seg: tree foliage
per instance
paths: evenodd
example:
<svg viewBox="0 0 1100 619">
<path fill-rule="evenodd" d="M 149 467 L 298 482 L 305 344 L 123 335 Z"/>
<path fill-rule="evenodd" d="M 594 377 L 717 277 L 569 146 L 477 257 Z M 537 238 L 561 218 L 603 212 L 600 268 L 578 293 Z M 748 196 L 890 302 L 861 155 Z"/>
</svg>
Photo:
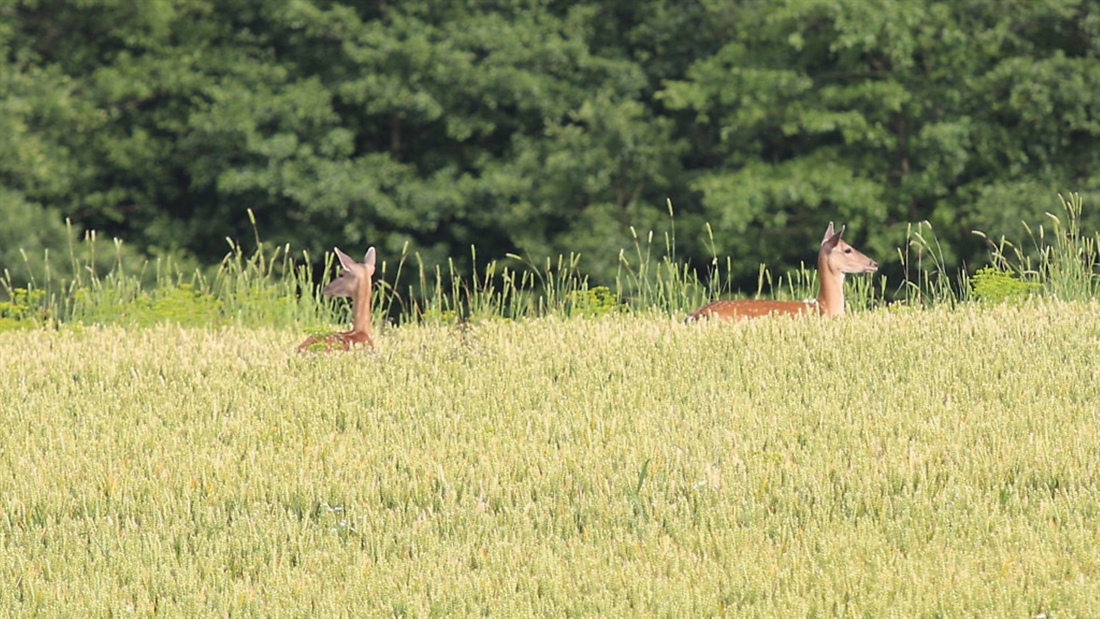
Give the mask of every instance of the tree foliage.
<svg viewBox="0 0 1100 619">
<path fill-rule="evenodd" d="M 980 248 L 970 229 L 1001 235 L 1048 210 L 1055 191 L 1074 189 L 1091 201 L 1100 194 L 1100 7 L 1087 0 L 951 0 L 921 3 L 893 0 L 498 2 L 332 2 L 324 0 L 84 0 L 0 0 L 0 259 L 7 261 L 18 238 L 29 249 L 55 242 L 64 216 L 152 252 L 174 251 L 214 262 L 225 250 L 224 237 L 250 237 L 246 208 L 255 211 L 266 239 L 319 253 L 329 247 L 378 245 L 384 258 L 409 244 L 430 262 L 468 255 L 473 244 L 481 255 L 583 253 L 582 268 L 601 282 L 613 277 L 618 251 L 631 243 L 630 226 L 661 231 L 669 224 L 666 199 L 675 203 L 679 251 L 704 267 L 709 257 L 703 222 L 710 222 L 716 251 L 733 256 L 737 277 L 749 278 L 762 260 L 779 267 L 805 259 L 828 220 L 848 223 L 858 244 L 888 264 L 907 222 L 930 219 L 957 263 L 973 260 Z"/>
</svg>

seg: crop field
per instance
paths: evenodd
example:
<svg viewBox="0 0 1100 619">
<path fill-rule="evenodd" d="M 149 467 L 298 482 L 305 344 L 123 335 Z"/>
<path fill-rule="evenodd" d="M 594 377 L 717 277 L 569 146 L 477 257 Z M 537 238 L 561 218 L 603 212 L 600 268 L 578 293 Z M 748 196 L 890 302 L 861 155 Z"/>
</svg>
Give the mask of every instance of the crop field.
<svg viewBox="0 0 1100 619">
<path fill-rule="evenodd" d="M 771 318 L 737 324 L 682 324 L 672 317 L 551 318 L 383 329 L 375 352 L 294 355 L 302 334 L 289 329 L 65 327 L 0 333 L 0 611 L 9 616 L 412 616 L 1096 617 L 1100 593 L 1100 304 L 1036 301 L 1017 306 L 876 310 L 831 320 Z"/>
</svg>

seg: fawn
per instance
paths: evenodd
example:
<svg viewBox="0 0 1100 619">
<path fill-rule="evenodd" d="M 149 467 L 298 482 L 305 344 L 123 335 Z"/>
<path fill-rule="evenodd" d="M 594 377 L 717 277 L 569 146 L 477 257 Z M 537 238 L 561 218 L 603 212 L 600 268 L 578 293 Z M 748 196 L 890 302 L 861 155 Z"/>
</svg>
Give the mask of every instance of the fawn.
<svg viewBox="0 0 1100 619">
<path fill-rule="evenodd" d="M 843 314 L 845 309 L 843 285 L 845 273 L 874 273 L 878 267 L 877 263 L 841 239 L 845 226 L 834 232 L 833 222 L 830 222 L 822 240 L 818 257 L 818 266 L 820 282 L 820 292 L 816 300 L 808 301 L 742 300 L 712 302 L 687 315 L 685 322 L 691 322 L 700 318 L 713 316 L 724 320 L 748 318 L 774 314 L 800 315 L 813 314 L 832 316 Z"/>
<path fill-rule="evenodd" d="M 297 347 L 299 352 L 318 348 L 325 351 L 335 350 L 348 350 L 354 345 L 365 344 L 373 349 L 373 341 L 371 333 L 371 304 L 373 277 L 375 270 L 375 247 L 370 247 L 366 252 L 363 263 L 358 263 L 339 249 L 333 247 L 343 269 L 337 277 L 322 290 L 325 296 L 350 297 L 352 301 L 353 324 L 350 331 L 310 337 Z"/>
</svg>

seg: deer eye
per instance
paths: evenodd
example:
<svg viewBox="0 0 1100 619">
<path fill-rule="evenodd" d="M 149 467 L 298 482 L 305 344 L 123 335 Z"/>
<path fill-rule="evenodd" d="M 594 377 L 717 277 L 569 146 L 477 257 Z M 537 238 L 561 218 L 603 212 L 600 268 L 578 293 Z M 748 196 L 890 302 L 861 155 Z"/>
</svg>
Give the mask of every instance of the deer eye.
<svg viewBox="0 0 1100 619">
<path fill-rule="evenodd" d="M 853 250 L 849 247 L 848 247 L 844 249 L 844 253 L 849 254 L 851 254 Z"/>
</svg>

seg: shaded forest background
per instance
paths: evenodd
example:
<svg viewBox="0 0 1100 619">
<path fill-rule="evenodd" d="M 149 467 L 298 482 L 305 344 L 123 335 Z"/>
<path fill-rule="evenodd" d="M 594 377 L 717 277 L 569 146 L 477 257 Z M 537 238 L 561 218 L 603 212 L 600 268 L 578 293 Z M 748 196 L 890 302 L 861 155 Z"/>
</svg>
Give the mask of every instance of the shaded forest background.
<svg viewBox="0 0 1100 619">
<path fill-rule="evenodd" d="M 955 268 L 988 255 L 973 229 L 1019 237 L 1020 221 L 1042 223 L 1042 212 L 1056 209 L 1058 191 L 1079 191 L 1086 204 L 1086 224 L 1095 230 L 1100 192 L 1100 4 L 1095 0 L 817 0 L 526 2 L 407 0 L 399 2 L 329 2 L 321 0 L 0 0 L 0 266 L 25 272 L 23 255 L 66 252 L 66 221 L 124 240 L 134 255 L 174 255 L 198 264 L 216 263 L 226 252 L 225 238 L 252 239 L 247 209 L 253 209 L 264 240 L 320 255 L 334 245 L 359 253 L 372 243 L 390 260 L 407 244 L 428 263 L 469 259 L 472 244 L 480 259 L 581 253 L 580 268 L 599 283 L 614 277 L 619 250 L 633 245 L 630 227 L 660 235 L 676 224 L 677 257 L 704 270 L 713 254 L 732 257 L 735 281 L 754 282 L 760 262 L 780 269 L 808 259 L 829 220 L 848 223 L 852 242 L 892 269 L 908 223 L 929 219 Z"/>
</svg>

